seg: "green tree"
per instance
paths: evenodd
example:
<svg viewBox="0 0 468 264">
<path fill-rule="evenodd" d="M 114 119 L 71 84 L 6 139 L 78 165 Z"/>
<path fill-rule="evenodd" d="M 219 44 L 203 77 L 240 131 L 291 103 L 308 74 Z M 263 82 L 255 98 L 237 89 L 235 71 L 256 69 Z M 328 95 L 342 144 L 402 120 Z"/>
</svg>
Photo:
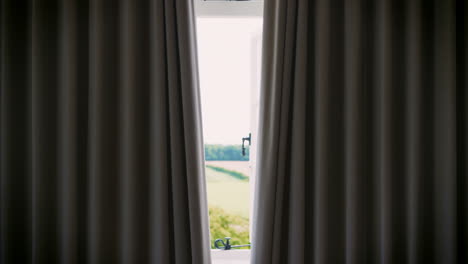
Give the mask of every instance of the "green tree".
<svg viewBox="0 0 468 264">
<path fill-rule="evenodd" d="M 209 144 L 205 144 L 205 160 L 210 161 L 230 160 L 231 161 L 249 161 L 249 147 L 246 148 L 246 155 L 242 156 L 242 145 L 229 145 Z"/>
</svg>

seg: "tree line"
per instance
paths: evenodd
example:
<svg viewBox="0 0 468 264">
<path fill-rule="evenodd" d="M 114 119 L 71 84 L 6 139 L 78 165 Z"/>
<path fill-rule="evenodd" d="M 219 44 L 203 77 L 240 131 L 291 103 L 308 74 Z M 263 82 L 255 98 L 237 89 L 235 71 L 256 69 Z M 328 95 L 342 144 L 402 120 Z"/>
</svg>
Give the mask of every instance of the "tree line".
<svg viewBox="0 0 468 264">
<path fill-rule="evenodd" d="M 249 161 L 249 147 L 246 148 L 246 155 L 242 156 L 242 145 L 230 145 L 210 144 L 205 144 L 205 160 L 210 161 Z"/>
</svg>

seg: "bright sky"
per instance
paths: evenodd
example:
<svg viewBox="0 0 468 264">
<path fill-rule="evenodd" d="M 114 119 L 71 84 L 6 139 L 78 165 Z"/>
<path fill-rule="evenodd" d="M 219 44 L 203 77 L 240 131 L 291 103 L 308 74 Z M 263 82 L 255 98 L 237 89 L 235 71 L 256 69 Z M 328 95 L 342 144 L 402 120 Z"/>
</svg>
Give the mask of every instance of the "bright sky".
<svg viewBox="0 0 468 264">
<path fill-rule="evenodd" d="M 255 84 L 256 76 L 252 76 L 259 73 L 254 59 L 259 57 L 259 48 L 255 44 L 261 45 L 260 41 L 254 41 L 261 36 L 262 22 L 261 18 L 197 18 L 197 25 L 198 53 L 201 91 L 204 141 L 209 144 L 241 144 L 242 137 L 246 137 L 250 131 L 250 119 L 252 102 L 251 95 L 254 88 L 258 89 Z"/>
</svg>

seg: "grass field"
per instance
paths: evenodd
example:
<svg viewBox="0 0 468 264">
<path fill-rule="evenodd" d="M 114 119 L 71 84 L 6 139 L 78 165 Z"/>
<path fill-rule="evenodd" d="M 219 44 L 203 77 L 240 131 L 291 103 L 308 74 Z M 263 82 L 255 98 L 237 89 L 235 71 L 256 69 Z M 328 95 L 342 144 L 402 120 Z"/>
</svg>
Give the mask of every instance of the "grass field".
<svg viewBox="0 0 468 264">
<path fill-rule="evenodd" d="M 246 244 L 250 243 L 249 232 L 249 221 L 250 189 L 249 181 L 248 174 L 243 177 L 239 177 L 238 173 L 243 173 L 246 171 L 235 170 L 244 166 L 247 164 L 242 164 L 226 163 L 222 164 L 218 163 L 214 164 L 206 164 L 213 167 L 205 167 L 206 176 L 208 200 L 210 220 L 210 235 L 212 248 L 214 248 L 213 244 L 215 239 L 227 237 L 231 237 L 231 244 L 236 245 Z"/>
<path fill-rule="evenodd" d="M 206 168 L 207 189 L 208 195 L 208 204 L 219 207 L 230 213 L 249 218 L 250 190 L 249 182 L 244 180 L 244 181 L 237 179 L 225 173 L 216 171 L 210 168 Z"/>
<path fill-rule="evenodd" d="M 248 176 L 250 175 L 251 171 L 250 162 L 246 161 L 205 161 L 206 165 L 208 165 L 225 168 L 226 169 L 236 171 L 244 174 Z"/>
</svg>

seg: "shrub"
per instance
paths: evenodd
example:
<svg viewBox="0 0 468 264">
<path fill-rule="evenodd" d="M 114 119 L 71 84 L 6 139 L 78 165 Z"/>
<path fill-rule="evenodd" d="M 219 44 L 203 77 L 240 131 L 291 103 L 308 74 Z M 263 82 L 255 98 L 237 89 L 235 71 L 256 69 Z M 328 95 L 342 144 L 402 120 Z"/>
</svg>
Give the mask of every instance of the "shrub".
<svg viewBox="0 0 468 264">
<path fill-rule="evenodd" d="M 249 244 L 249 222 L 248 218 L 243 217 L 236 215 L 227 213 L 226 211 L 218 207 L 210 205 L 209 208 L 210 223 L 211 241 L 211 247 L 214 248 L 214 241 L 220 238 L 224 240 L 225 237 L 231 237 L 231 245 L 240 245 Z"/>
</svg>

